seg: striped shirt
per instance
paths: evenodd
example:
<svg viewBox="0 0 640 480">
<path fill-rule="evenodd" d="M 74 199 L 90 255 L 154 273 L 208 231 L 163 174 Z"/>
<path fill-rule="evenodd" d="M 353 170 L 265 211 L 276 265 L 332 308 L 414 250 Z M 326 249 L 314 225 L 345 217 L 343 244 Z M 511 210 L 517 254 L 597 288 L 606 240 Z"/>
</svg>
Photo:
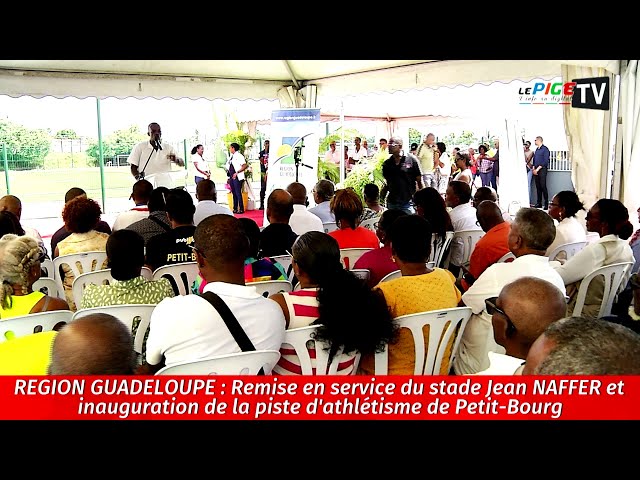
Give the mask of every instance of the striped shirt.
<svg viewBox="0 0 640 480">
<path fill-rule="evenodd" d="M 319 304 L 317 298 L 318 288 L 309 288 L 296 291 L 282 293 L 288 308 L 290 321 L 288 329 L 305 327 L 311 325 L 319 316 Z M 285 336 L 285 342 L 280 350 L 281 358 L 273 370 L 273 375 L 301 375 L 302 371 L 298 357 L 294 348 L 286 343 L 286 334 Z M 352 374 L 355 360 L 355 356 L 339 364 L 337 372 L 338 375 L 347 375 Z M 312 362 L 314 375 L 316 373 L 315 358 L 316 358 L 315 346 L 307 349 Z"/>
</svg>

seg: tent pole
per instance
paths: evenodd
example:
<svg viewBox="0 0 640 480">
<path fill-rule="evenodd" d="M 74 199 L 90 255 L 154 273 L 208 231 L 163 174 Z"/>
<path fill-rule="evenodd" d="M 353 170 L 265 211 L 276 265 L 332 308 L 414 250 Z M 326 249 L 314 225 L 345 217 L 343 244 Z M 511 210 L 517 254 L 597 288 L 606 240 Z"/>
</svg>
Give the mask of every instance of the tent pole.
<svg viewBox="0 0 640 480">
<path fill-rule="evenodd" d="M 622 130 L 619 126 L 620 110 L 620 99 L 621 75 L 615 75 L 614 79 L 613 100 L 611 104 L 610 130 L 609 143 L 609 152 L 610 150 L 609 160 L 613 166 L 607 171 L 612 171 L 612 183 L 611 198 L 621 200 L 622 150 Z"/>
<path fill-rule="evenodd" d="M 345 179 L 344 151 L 344 144 L 345 146 L 344 139 L 344 103 L 341 99 L 340 121 L 341 125 L 340 129 L 341 131 L 341 141 L 340 164 L 340 182 L 343 183 Z"/>
<path fill-rule="evenodd" d="M 103 144 L 102 142 L 101 125 L 100 100 L 97 96 L 96 98 L 97 114 L 98 142 L 99 150 L 99 163 L 101 182 L 101 188 L 102 208 L 103 212 L 106 212 L 106 196 L 105 192 L 104 171 Z"/>
</svg>

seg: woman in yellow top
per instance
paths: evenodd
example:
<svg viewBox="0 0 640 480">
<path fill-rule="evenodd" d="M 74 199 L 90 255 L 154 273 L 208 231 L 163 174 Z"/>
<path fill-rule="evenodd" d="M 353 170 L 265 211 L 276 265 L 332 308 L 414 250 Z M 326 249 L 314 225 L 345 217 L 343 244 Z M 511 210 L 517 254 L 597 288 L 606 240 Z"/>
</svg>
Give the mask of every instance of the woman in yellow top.
<svg viewBox="0 0 640 480">
<path fill-rule="evenodd" d="M 4 320 L 12 317 L 53 310 L 69 310 L 67 302 L 56 297 L 51 297 L 40 292 L 32 289 L 33 283 L 41 277 L 41 262 L 44 258 L 44 253 L 33 238 L 26 236 L 18 236 L 14 234 L 6 234 L 0 240 L 0 278 L 2 282 L 2 288 L 0 288 L 0 319 Z"/>
<path fill-rule="evenodd" d="M 441 309 L 458 307 L 462 295 L 455 285 L 455 277 L 447 270 L 439 268 L 430 269 L 426 265 L 430 257 L 432 233 L 430 223 L 418 215 L 409 215 L 398 218 L 392 225 L 389 232 L 393 260 L 401 271 L 403 277 L 378 284 L 375 288 L 382 292 L 393 317 Z M 413 337 L 407 329 L 401 329 L 396 342 L 389 345 L 389 375 L 413 375 L 415 359 Z M 374 375 L 374 357 L 370 355 L 362 357 L 359 370 L 361 374 Z M 451 345 L 449 351 L 440 373 L 447 374 Z"/>
</svg>

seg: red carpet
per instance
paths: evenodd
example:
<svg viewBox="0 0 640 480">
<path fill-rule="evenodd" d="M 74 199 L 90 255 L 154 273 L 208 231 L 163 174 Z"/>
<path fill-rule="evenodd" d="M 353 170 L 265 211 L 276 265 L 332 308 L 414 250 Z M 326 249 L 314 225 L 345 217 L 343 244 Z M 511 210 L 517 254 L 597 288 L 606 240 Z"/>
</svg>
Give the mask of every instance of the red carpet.
<svg viewBox="0 0 640 480">
<path fill-rule="evenodd" d="M 237 218 L 249 218 L 255 221 L 259 227 L 263 227 L 264 210 L 246 210 L 244 214 L 233 214 Z"/>
</svg>

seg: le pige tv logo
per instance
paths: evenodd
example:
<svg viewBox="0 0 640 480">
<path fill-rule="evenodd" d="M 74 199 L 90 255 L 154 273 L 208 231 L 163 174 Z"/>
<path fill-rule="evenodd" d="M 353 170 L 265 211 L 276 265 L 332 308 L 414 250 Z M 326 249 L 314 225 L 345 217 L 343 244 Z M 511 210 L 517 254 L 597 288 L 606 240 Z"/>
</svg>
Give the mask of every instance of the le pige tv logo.
<svg viewBox="0 0 640 480">
<path fill-rule="evenodd" d="M 593 78 L 574 79 L 571 81 L 575 83 L 571 104 L 573 108 L 593 109 L 604 110 L 609 110 L 610 106 L 610 86 L 609 77 L 591 77 Z"/>
</svg>

